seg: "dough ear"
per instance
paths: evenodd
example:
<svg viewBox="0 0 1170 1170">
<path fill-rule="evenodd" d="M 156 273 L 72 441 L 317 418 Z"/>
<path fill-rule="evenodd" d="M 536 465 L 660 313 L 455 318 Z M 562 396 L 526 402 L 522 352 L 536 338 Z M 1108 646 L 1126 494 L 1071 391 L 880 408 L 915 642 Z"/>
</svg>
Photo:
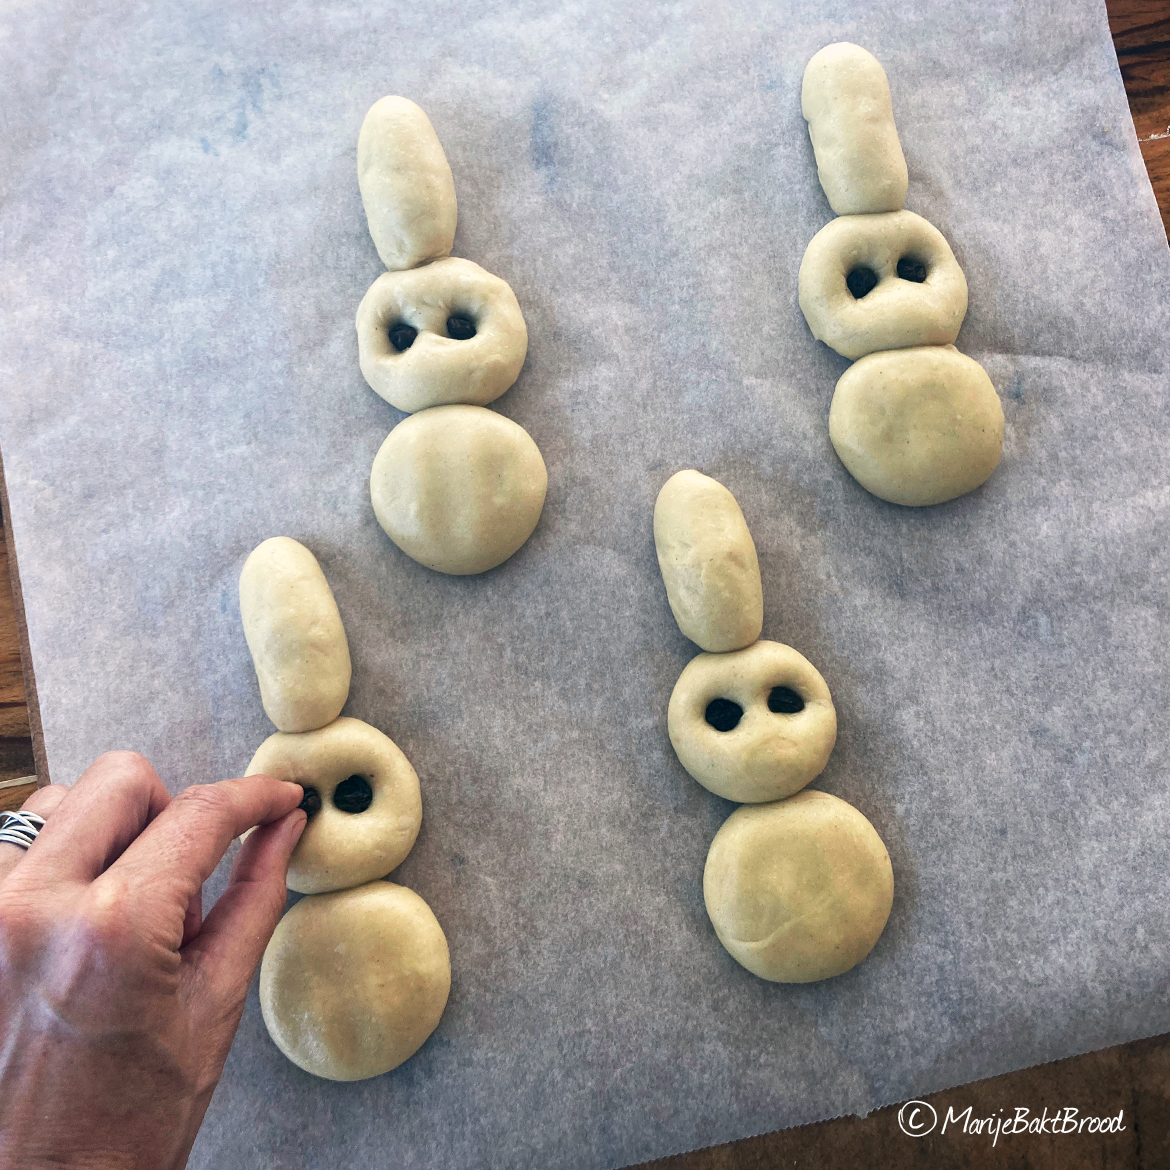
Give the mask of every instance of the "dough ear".
<svg viewBox="0 0 1170 1170">
<path fill-rule="evenodd" d="M 426 113 L 410 99 L 389 95 L 376 102 L 367 113 L 359 135 L 357 159 L 359 184 L 370 232 L 382 261 L 390 271 L 409 269 L 450 254 L 456 229 L 457 205 L 452 174 L 440 141 Z"/>
<path fill-rule="evenodd" d="M 655 507 L 654 532 L 657 554 L 671 609 L 682 632 L 706 651 L 718 653 L 744 648 L 758 640 L 762 629 L 762 586 L 755 546 L 739 505 L 728 488 L 695 470 L 684 470 L 671 477 L 660 491 Z"/>
<path fill-rule="evenodd" d="M 263 542 L 250 554 L 242 570 L 239 585 L 240 609 L 245 637 L 254 662 L 265 712 L 281 732 L 301 732 L 319 729 L 337 718 L 347 700 L 351 678 L 351 664 L 346 635 L 334 597 L 315 556 L 291 537 L 274 537 Z"/>
<path fill-rule="evenodd" d="M 896 128 L 887 77 L 880 63 L 867 50 L 846 41 L 821 48 L 807 64 L 802 83 L 802 113 L 807 120 L 821 184 L 834 212 L 841 216 L 900 210 L 908 190 L 908 172 Z"/>
</svg>

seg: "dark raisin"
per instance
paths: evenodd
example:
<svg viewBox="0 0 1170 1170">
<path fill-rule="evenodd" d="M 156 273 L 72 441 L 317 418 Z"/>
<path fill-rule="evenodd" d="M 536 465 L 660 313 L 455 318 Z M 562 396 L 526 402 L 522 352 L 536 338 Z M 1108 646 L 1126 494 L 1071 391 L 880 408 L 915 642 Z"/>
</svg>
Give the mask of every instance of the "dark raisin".
<svg viewBox="0 0 1170 1170">
<path fill-rule="evenodd" d="M 304 795 L 298 807 L 306 812 L 309 817 L 315 815 L 321 808 L 321 798 L 316 788 L 306 785 L 302 785 Z"/>
<path fill-rule="evenodd" d="M 705 721 L 716 730 L 722 732 L 729 732 L 737 726 L 743 714 L 743 710 L 740 705 L 730 700 L 718 697 L 710 702 L 705 711 Z"/>
<path fill-rule="evenodd" d="M 904 257 L 898 260 L 896 268 L 897 276 L 904 280 L 917 283 L 923 283 L 927 277 L 927 268 L 921 261 Z"/>
<path fill-rule="evenodd" d="M 373 794 L 371 786 L 364 776 L 352 775 L 336 786 L 333 795 L 333 803 L 340 811 L 352 814 L 357 814 L 366 811 L 372 802 Z"/>
<path fill-rule="evenodd" d="M 468 317 L 461 315 L 452 315 L 447 320 L 446 324 L 448 336 L 456 340 L 467 340 L 476 336 L 476 328 L 474 322 Z"/>
<path fill-rule="evenodd" d="M 417 336 L 417 330 L 404 322 L 399 322 L 390 327 L 388 334 L 390 342 L 398 352 L 403 352 L 410 348 Z"/>
<path fill-rule="evenodd" d="M 793 714 L 798 713 L 804 709 L 805 703 L 801 696 L 789 687 L 779 686 L 772 688 L 768 698 L 768 709 L 774 713 Z"/>
<path fill-rule="evenodd" d="M 872 269 L 865 267 L 857 267 L 848 273 L 846 280 L 848 289 L 855 299 L 861 299 L 871 292 L 878 282 L 878 277 Z"/>
</svg>

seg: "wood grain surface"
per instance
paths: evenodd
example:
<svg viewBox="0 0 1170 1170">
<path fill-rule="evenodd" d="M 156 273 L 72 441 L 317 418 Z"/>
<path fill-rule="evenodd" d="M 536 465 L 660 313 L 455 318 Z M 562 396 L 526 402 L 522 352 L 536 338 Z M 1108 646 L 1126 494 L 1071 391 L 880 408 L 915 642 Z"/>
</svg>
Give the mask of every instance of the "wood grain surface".
<svg viewBox="0 0 1170 1170">
<path fill-rule="evenodd" d="M 1170 1035 L 1137 1042 L 952 1089 L 926 1098 L 942 1120 L 952 1108 L 958 1115 L 970 1105 L 975 1118 L 1011 1115 L 1021 1106 L 1034 1115 L 1073 1107 L 1085 1116 L 1123 1115 L 1124 1130 L 1118 1134 L 1014 1135 L 999 1138 L 994 1146 L 988 1136 L 951 1131 L 915 1139 L 900 1131 L 896 1105 L 865 1118 L 843 1118 L 642 1164 L 652 1170 L 770 1170 L 789 1167 L 849 1170 L 871 1167 L 897 1167 L 909 1170 L 981 1170 L 989 1167 L 1039 1170 L 1170 1170 Z M 1141 148 L 1167 231 L 1170 236 L 1170 0 L 1108 0 L 1109 21 Z M 8 583 L 8 554 L 0 540 L 0 783 L 35 772 L 29 713 L 22 681 L 18 615 Z M 0 810 L 19 806 L 31 788 L 0 788 Z"/>
</svg>

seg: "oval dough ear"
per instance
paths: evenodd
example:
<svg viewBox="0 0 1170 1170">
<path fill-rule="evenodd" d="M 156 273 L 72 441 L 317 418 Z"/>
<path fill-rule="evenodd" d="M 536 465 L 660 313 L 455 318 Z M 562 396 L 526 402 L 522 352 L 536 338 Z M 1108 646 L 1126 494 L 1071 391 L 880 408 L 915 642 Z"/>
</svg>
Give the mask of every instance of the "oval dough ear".
<svg viewBox="0 0 1170 1170">
<path fill-rule="evenodd" d="M 755 546 L 739 505 L 728 488 L 695 470 L 684 470 L 671 477 L 661 490 L 655 504 L 654 535 L 659 564 L 671 609 L 682 633 L 707 651 L 715 653 L 741 649 L 756 641 L 761 633 L 763 614 L 762 587 Z"/>
<path fill-rule="evenodd" d="M 834 213 L 848 215 L 900 210 L 908 190 L 908 172 L 894 120 L 888 80 L 880 63 L 865 49 L 843 41 L 821 49 L 807 64 L 802 83 L 802 113 L 807 120 L 821 184 Z"/>
<path fill-rule="evenodd" d="M 370 231 L 381 260 L 390 271 L 407 269 L 450 255 L 458 216 L 453 177 L 442 146 L 426 113 L 413 102 L 403 97 L 388 96 L 375 103 L 366 115 L 359 135 L 357 156 L 359 185 Z"/>
<path fill-rule="evenodd" d="M 281 732 L 315 731 L 336 719 L 347 700 L 351 677 L 351 663 L 345 631 L 332 592 L 314 555 L 291 537 L 274 537 L 263 542 L 250 554 L 241 572 L 239 584 L 240 610 L 245 636 L 256 669 L 264 710 Z"/>
</svg>

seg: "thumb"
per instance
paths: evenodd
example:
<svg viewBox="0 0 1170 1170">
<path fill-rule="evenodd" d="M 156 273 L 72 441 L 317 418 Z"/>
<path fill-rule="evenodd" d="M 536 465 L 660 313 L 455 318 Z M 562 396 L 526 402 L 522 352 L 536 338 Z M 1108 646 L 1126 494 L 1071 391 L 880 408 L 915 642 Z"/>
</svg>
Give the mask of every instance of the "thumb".
<svg viewBox="0 0 1170 1170">
<path fill-rule="evenodd" d="M 305 812 L 296 808 L 283 817 L 252 832 L 243 843 L 226 890 L 204 920 L 197 936 L 181 950 L 184 968 L 197 973 L 198 1001 L 191 1006 L 209 1028 L 219 1021 L 230 1024 L 229 1044 L 242 1011 L 250 981 L 285 907 L 288 861 L 308 820 Z"/>
</svg>

